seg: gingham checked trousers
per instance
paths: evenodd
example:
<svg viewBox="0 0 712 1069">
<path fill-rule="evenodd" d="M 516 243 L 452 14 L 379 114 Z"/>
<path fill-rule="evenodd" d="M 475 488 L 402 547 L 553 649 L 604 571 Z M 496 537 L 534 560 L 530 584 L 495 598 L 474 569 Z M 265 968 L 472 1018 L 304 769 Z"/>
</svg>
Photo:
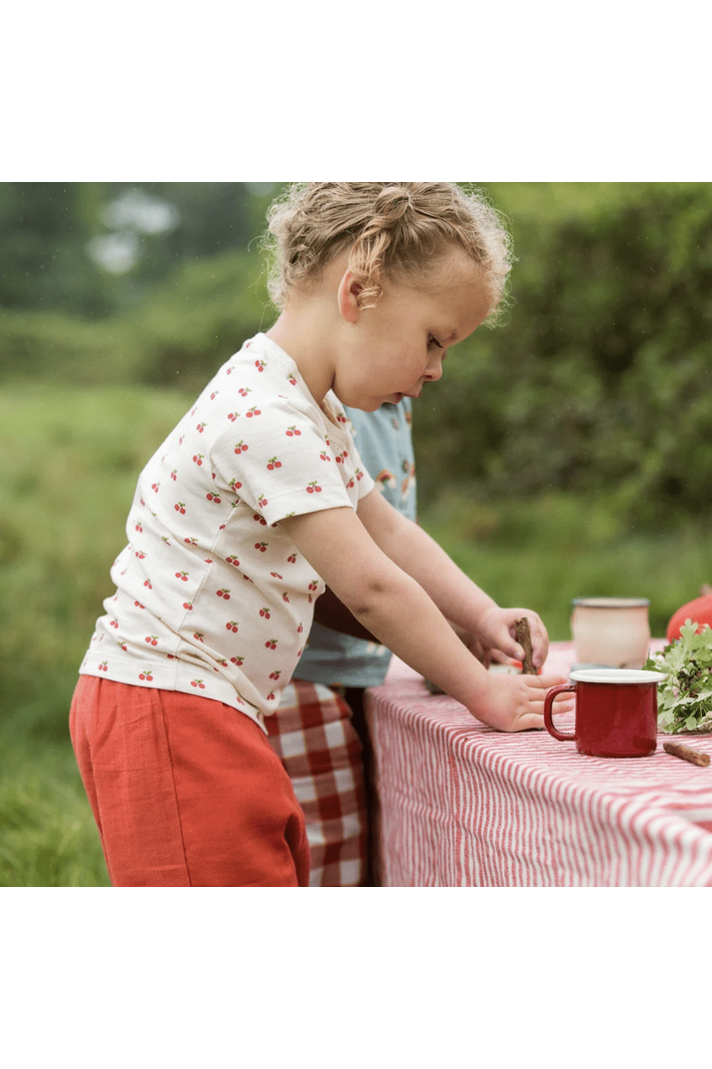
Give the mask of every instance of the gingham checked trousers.
<svg viewBox="0 0 712 1069">
<path fill-rule="evenodd" d="M 291 780 L 295 795 L 304 812 L 311 857 L 309 886 L 358 886 L 364 881 L 368 843 L 368 828 L 361 742 L 351 722 L 351 710 L 339 693 L 323 685 L 295 679 L 284 689 L 280 706 L 274 715 L 264 718 L 270 742 Z"/>
</svg>

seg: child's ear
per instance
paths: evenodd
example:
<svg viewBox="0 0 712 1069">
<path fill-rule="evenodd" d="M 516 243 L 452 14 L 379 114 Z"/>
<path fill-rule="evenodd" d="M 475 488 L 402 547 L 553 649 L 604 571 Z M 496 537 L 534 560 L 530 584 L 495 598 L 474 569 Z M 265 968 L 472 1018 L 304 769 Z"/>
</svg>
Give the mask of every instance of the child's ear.
<svg viewBox="0 0 712 1069">
<path fill-rule="evenodd" d="M 361 284 L 356 281 L 350 270 L 347 269 L 342 278 L 337 291 L 337 299 L 340 314 L 346 322 L 355 323 L 358 319 L 361 313 L 359 301 L 360 294 L 363 288 Z"/>
</svg>

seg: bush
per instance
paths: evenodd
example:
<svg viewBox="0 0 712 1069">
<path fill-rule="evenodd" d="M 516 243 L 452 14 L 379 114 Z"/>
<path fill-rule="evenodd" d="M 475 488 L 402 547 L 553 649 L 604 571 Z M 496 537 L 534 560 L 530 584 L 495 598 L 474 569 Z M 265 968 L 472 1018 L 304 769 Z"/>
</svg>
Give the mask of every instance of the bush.
<svg viewBox="0 0 712 1069">
<path fill-rule="evenodd" d="M 275 313 L 269 306 L 259 258 L 243 251 L 235 251 L 183 263 L 169 280 L 154 287 L 139 308 L 99 320 L 86 320 L 56 313 L 4 311 L 1 318 L 0 375 L 5 379 L 45 379 L 83 384 L 160 384 L 198 392 L 214 372 L 246 339 L 271 324 Z"/>
<path fill-rule="evenodd" d="M 704 511 L 709 504 L 700 489 L 712 476 L 712 311 L 708 298 L 712 276 L 712 249 L 707 238 L 712 225 L 712 186 L 698 185 L 645 185 L 616 189 L 606 201 L 604 188 L 586 209 L 547 220 L 521 217 L 514 230 L 516 255 L 508 325 L 494 331 L 481 330 L 456 350 L 441 383 L 418 404 L 415 422 L 421 488 L 431 496 L 447 477 L 472 481 L 484 495 L 535 494 L 553 489 L 582 492 L 612 490 L 621 508 L 646 522 Z"/>
</svg>

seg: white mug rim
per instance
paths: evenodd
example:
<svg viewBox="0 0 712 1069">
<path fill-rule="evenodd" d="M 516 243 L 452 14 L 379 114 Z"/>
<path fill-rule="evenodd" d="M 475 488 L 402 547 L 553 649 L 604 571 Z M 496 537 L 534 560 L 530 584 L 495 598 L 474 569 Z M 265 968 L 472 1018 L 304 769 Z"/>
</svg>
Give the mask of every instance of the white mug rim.
<svg viewBox="0 0 712 1069">
<path fill-rule="evenodd" d="M 571 671 L 569 678 L 575 682 L 586 682 L 604 684 L 650 684 L 664 681 L 667 677 L 663 673 L 642 669 L 628 669 L 602 668 L 600 669 L 581 669 Z"/>
</svg>

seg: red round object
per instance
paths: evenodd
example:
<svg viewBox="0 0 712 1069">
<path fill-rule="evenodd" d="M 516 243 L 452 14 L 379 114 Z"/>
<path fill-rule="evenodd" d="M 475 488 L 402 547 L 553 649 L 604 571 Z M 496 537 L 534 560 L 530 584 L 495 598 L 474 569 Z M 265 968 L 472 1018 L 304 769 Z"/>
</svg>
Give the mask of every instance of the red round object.
<svg viewBox="0 0 712 1069">
<path fill-rule="evenodd" d="M 674 613 L 668 624 L 666 634 L 668 642 L 674 641 L 680 637 L 680 629 L 688 618 L 697 625 L 697 632 L 701 631 L 705 624 L 712 626 L 712 595 L 704 595 L 684 605 Z"/>
</svg>

